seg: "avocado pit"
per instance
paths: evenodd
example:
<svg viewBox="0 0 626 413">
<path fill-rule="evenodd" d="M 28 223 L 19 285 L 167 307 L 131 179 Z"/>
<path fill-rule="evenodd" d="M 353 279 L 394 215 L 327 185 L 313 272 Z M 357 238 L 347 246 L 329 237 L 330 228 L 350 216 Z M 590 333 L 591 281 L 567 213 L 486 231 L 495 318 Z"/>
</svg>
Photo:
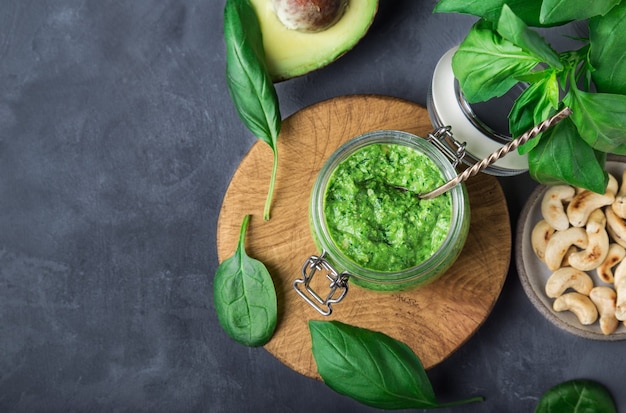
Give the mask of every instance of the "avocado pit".
<svg viewBox="0 0 626 413">
<path fill-rule="evenodd" d="M 317 32 L 325 30 L 333 25 L 341 18 L 345 11 L 347 6 L 348 0 L 272 0 L 274 10 L 279 21 L 289 29 L 307 32 Z"/>
</svg>

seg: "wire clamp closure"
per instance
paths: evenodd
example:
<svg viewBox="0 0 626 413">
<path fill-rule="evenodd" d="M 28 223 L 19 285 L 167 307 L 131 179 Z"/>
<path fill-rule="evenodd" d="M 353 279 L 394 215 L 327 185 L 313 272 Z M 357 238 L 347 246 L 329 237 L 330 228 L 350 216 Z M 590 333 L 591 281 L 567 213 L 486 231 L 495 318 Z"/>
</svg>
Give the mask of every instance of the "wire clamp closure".
<svg viewBox="0 0 626 413">
<path fill-rule="evenodd" d="M 428 134 L 426 139 L 448 158 L 454 168 L 462 161 L 466 153 L 466 142 L 460 143 L 454 138 L 450 126 L 444 126 L 446 127 L 441 127 Z"/>
<path fill-rule="evenodd" d="M 348 291 L 348 281 L 350 274 L 346 272 L 339 273 L 333 267 L 325 258 L 326 252 L 323 252 L 321 256 L 310 256 L 305 262 L 302 267 L 302 278 L 295 279 L 293 286 L 296 291 L 301 297 L 321 314 L 328 317 L 332 312 L 332 305 L 339 302 L 344 298 Z M 330 282 L 329 287 L 329 293 L 324 297 L 320 296 L 310 285 L 313 278 L 319 272 L 323 273 Z"/>
</svg>

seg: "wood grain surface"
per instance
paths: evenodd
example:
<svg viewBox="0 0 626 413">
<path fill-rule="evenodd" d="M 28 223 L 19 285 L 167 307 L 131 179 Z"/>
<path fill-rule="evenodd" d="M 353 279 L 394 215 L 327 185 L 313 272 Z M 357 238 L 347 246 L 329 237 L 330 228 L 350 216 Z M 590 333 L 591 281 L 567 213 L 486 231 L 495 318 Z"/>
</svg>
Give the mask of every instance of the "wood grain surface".
<svg viewBox="0 0 626 413">
<path fill-rule="evenodd" d="M 483 173 L 471 178 L 466 182 L 470 200 L 471 220 L 469 236 L 459 259 L 443 276 L 431 284 L 404 292 L 390 293 L 374 292 L 352 285 L 345 299 L 334 306 L 332 316 L 324 317 L 311 307 L 293 290 L 292 283 L 300 274 L 303 263 L 311 254 L 319 254 L 312 239 L 308 221 L 309 195 L 316 177 L 324 162 L 342 143 L 364 132 L 381 129 L 397 129 L 425 137 L 432 129 L 426 108 L 397 98 L 371 95 L 354 95 L 334 98 L 303 109 L 284 120 L 279 140 L 279 167 L 270 221 L 263 221 L 263 210 L 271 171 L 272 155 L 270 148 L 263 142 L 257 142 L 241 162 L 224 197 L 217 228 L 217 249 L 220 262 L 229 257 L 235 250 L 243 217 L 248 214 L 252 215 L 246 238 L 246 253 L 266 264 L 277 288 L 279 320 L 274 336 L 265 348 L 288 367 L 307 376 L 320 379 L 311 352 L 311 343 L 307 321 L 313 319 L 336 320 L 385 333 L 409 345 L 420 358 L 427 369 L 436 365 L 465 343 L 488 316 L 500 293 L 509 268 L 511 253 L 511 231 L 508 212 L 502 188 L 495 177 Z"/>
</svg>

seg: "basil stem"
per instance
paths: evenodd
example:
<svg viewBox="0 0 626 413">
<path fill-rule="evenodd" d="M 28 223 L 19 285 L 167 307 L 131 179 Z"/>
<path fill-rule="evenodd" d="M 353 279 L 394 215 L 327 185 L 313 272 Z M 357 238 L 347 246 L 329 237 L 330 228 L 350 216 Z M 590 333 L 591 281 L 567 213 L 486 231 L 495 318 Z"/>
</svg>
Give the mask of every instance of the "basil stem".
<svg viewBox="0 0 626 413">
<path fill-rule="evenodd" d="M 264 220 L 270 220 L 270 210 L 277 171 L 278 156 L 277 151 L 277 141 L 282 122 L 276 90 L 266 67 L 261 31 L 257 15 L 249 0 L 227 0 L 224 12 L 224 35 L 226 46 L 226 72 L 228 89 L 240 117 L 247 128 L 257 137 L 269 145 L 274 152 L 272 173 L 264 211 Z"/>
<path fill-rule="evenodd" d="M 245 215 L 241 227 L 238 245 L 234 254 L 219 265 L 214 280 L 214 303 L 219 322 L 224 330 L 236 341 L 247 346 L 261 346 L 268 342 L 272 336 L 277 323 L 277 301 L 275 289 L 271 276 L 263 263 L 248 256 L 245 250 L 245 234 L 251 216 Z"/>
<path fill-rule="evenodd" d="M 309 326 L 312 342 L 312 349 L 319 373 L 326 384 L 338 393 L 348 396 L 368 406 L 384 409 L 432 408 L 449 407 L 483 400 L 482 396 L 449 403 L 438 403 L 431 384 L 420 360 L 407 345 L 382 333 L 333 321 L 318 321 L 310 320 Z"/>
</svg>

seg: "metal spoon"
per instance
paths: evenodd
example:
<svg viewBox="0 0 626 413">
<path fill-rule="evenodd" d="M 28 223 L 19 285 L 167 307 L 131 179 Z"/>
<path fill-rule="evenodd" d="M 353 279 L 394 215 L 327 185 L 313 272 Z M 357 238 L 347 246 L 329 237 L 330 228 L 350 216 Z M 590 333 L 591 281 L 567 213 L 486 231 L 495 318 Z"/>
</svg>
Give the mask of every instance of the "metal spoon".
<svg viewBox="0 0 626 413">
<path fill-rule="evenodd" d="M 549 128 L 572 114 L 570 107 L 566 107 L 546 120 L 537 125 L 516 139 L 513 140 L 502 147 L 478 163 L 475 164 L 451 180 L 429 192 L 416 195 L 421 199 L 431 199 L 446 192 L 455 186 L 473 176 L 508 153 Z M 402 187 L 395 188 L 406 192 L 408 190 Z"/>
</svg>

